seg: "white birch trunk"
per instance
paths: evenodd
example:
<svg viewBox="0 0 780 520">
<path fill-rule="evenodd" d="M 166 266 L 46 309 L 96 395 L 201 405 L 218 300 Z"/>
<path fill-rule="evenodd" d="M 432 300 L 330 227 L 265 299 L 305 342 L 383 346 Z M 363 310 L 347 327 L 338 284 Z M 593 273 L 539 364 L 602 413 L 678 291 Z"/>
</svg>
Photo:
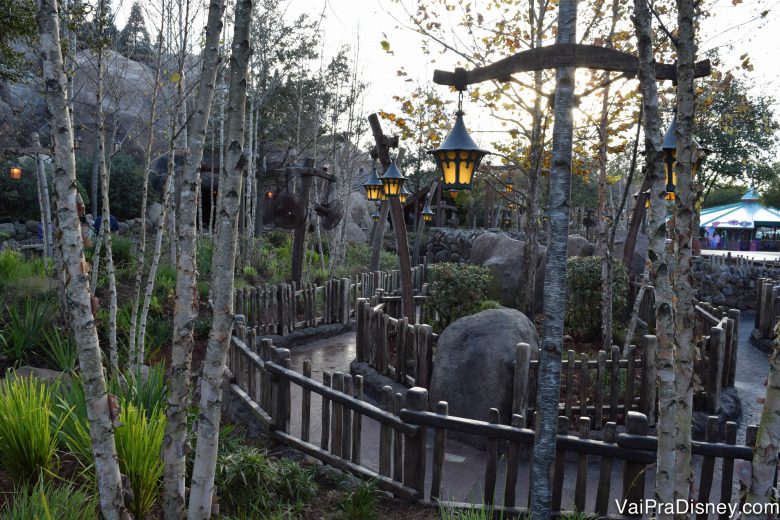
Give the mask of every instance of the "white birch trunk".
<svg viewBox="0 0 780 520">
<path fill-rule="evenodd" d="M 556 69 L 552 162 L 550 177 L 550 219 L 551 239 L 548 243 L 548 258 L 545 271 L 544 294 L 544 318 L 542 348 L 540 358 L 536 409 L 538 410 L 537 427 L 539 434 L 535 437 L 532 468 L 531 513 L 535 520 L 546 520 L 550 518 L 553 467 L 555 455 L 565 303 L 566 299 L 566 266 L 567 258 L 573 127 L 572 111 L 575 77 L 575 69 L 570 67 Z M 577 0 L 561 0 L 559 4 L 557 44 L 576 43 Z"/>
<path fill-rule="evenodd" d="M 113 433 L 113 429 L 97 332 L 92 314 L 77 204 L 75 157 L 73 147 L 73 134 L 66 96 L 66 79 L 61 51 L 57 2 L 50 0 L 39 0 L 37 14 L 48 122 L 54 142 L 54 189 L 57 200 L 57 233 L 66 271 L 65 276 L 72 329 L 78 346 L 80 370 L 85 394 L 101 513 L 106 520 L 119 520 L 126 512 L 123 502 L 122 486 Z"/>
<path fill-rule="evenodd" d="M 677 0 L 678 15 L 677 110 L 677 178 L 675 208 L 675 262 L 674 279 L 675 315 L 675 377 L 677 404 L 676 414 L 675 499 L 689 499 L 693 482 L 691 440 L 693 401 L 693 374 L 695 357 L 694 330 L 694 280 L 692 270 L 692 258 L 693 216 L 696 194 L 693 186 L 692 169 L 694 158 L 693 147 L 694 103 L 694 69 L 695 51 L 694 0 Z M 676 518 L 682 519 L 686 515 L 676 514 Z"/>
<path fill-rule="evenodd" d="M 776 336 L 773 353 L 770 357 L 770 366 L 766 394 L 753 456 L 752 465 L 751 485 L 748 491 L 746 503 L 761 506 L 772 503 L 776 493 L 773 486 L 778 465 L 777 455 L 780 450 L 780 322 L 775 328 Z M 762 515 L 754 514 L 758 507 L 752 507 L 749 515 L 745 513 L 744 520 L 764 520 L 770 515 Z"/>
<path fill-rule="evenodd" d="M 162 453 L 165 465 L 162 495 L 162 507 L 166 519 L 179 519 L 185 516 L 185 493 L 187 413 L 190 405 L 190 377 L 193 342 L 193 330 L 199 307 L 197 288 L 197 196 L 199 192 L 201 165 L 218 66 L 220 59 L 218 50 L 224 5 L 221 0 L 211 0 L 209 10 L 198 96 L 191 122 L 191 128 L 179 196 L 178 243 L 176 293 L 170 374 L 167 398 L 168 402 L 167 417 Z"/>
<path fill-rule="evenodd" d="M 52 257 L 52 231 L 51 227 L 52 221 L 52 217 L 48 184 L 48 179 L 42 153 L 38 152 L 36 154 L 37 176 L 39 203 L 41 211 L 42 235 L 43 241 L 44 255 L 47 259 Z M 38 133 L 33 133 L 32 138 L 32 145 L 37 150 L 41 150 L 41 146 Z"/>
<path fill-rule="evenodd" d="M 251 54 L 250 37 L 250 23 L 252 15 L 252 0 L 239 0 L 236 4 L 232 50 L 230 61 L 230 79 L 226 146 L 227 156 L 219 184 L 220 209 L 217 214 L 218 225 L 213 264 L 214 273 L 212 286 L 213 304 L 213 316 L 201 381 L 197 447 L 192 476 L 188 520 L 205 520 L 210 518 L 218 446 L 223 377 L 233 324 L 234 280 L 238 231 L 238 217 L 241 199 L 243 174 L 246 164 L 246 157 L 243 151 L 246 103 L 247 70 Z"/>
<path fill-rule="evenodd" d="M 638 42 L 640 87 L 642 92 L 645 144 L 647 163 L 647 175 L 651 182 L 650 206 L 648 227 L 649 243 L 647 265 L 655 293 L 657 350 L 656 354 L 659 397 L 659 410 L 657 427 L 658 439 L 655 497 L 659 502 L 672 503 L 673 497 L 675 466 L 675 453 L 674 449 L 676 405 L 674 390 L 674 368 L 673 335 L 674 319 L 666 243 L 667 228 L 666 219 L 665 182 L 662 145 L 652 35 L 652 16 L 646 0 L 635 0 L 635 16 L 634 20 Z M 669 519 L 671 515 L 659 513 L 658 520 Z"/>
</svg>

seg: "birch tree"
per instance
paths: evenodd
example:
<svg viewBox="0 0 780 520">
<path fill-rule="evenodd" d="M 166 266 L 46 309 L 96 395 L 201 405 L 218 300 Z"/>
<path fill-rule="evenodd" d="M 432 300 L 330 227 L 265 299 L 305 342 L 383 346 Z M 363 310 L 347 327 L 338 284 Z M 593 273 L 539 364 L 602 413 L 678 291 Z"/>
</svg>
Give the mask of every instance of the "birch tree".
<svg viewBox="0 0 780 520">
<path fill-rule="evenodd" d="M 745 502 L 756 506 L 770 504 L 776 496 L 773 486 L 778 465 L 777 455 L 780 450 L 780 323 L 774 328 L 776 333 L 773 352 L 770 357 L 769 375 L 767 381 L 767 387 L 755 448 L 753 453 L 751 483 Z M 745 520 L 763 520 L 768 516 L 756 514 L 754 506 L 752 513 L 744 516 Z"/>
<path fill-rule="evenodd" d="M 543 339 L 540 357 L 536 408 L 539 412 L 537 431 L 534 442 L 532 470 L 531 513 L 534 519 L 545 520 L 550 518 L 552 486 L 552 468 L 555 457 L 563 332 L 566 295 L 566 275 L 569 217 L 569 205 L 572 159 L 573 120 L 572 116 L 575 70 L 572 66 L 556 69 L 552 161 L 550 179 L 550 214 L 551 237 L 545 271 Z M 560 0 L 556 44 L 575 44 L 577 13 L 577 0 Z"/>
<path fill-rule="evenodd" d="M 190 125 L 189 140 L 179 198 L 177 278 L 170 374 L 170 382 L 168 386 L 165 436 L 163 443 L 163 457 L 165 464 L 162 504 L 165 517 L 169 519 L 184 518 L 185 492 L 187 414 L 189 407 L 189 395 L 194 323 L 198 313 L 197 271 L 196 256 L 197 212 L 200 177 L 200 171 L 218 67 L 220 62 L 219 47 L 224 6 L 222 0 L 212 0 L 209 7 L 198 96 Z"/>
<path fill-rule="evenodd" d="M 244 135 L 247 92 L 247 70 L 251 55 L 250 34 L 250 21 L 252 17 L 253 0 L 238 0 L 236 6 L 230 67 L 226 131 L 226 156 L 219 183 L 220 208 L 217 214 L 217 237 L 214 250 L 214 270 L 212 287 L 213 307 L 212 327 L 210 332 L 201 381 L 199 410 L 197 426 L 198 438 L 192 476 L 188 520 L 205 520 L 210 518 L 218 447 L 223 377 L 234 318 L 234 281 L 237 247 L 239 210 L 242 194 L 242 185 L 246 159 L 244 152 Z"/>
<path fill-rule="evenodd" d="M 695 345 L 693 336 L 695 316 L 694 307 L 694 281 L 692 269 L 692 244 L 696 191 L 693 185 L 692 169 L 695 158 L 693 150 L 694 98 L 694 67 L 695 55 L 694 0 L 677 0 L 678 37 L 677 42 L 678 59 L 677 64 L 677 134 L 676 167 L 677 177 L 674 213 L 675 217 L 675 258 L 674 281 L 675 314 L 674 327 L 676 397 L 677 395 L 675 457 L 676 471 L 674 500 L 688 499 L 693 482 L 691 438 L 693 403 L 693 373 L 695 357 Z M 676 514 L 675 518 L 685 518 L 683 514 Z"/>
<path fill-rule="evenodd" d="M 78 348 L 80 372 L 85 394 L 101 513 L 106 520 L 119 520 L 127 513 L 124 507 L 122 486 L 100 348 L 90 301 L 86 262 L 84 258 L 81 228 L 77 210 L 76 172 L 73 145 L 73 132 L 66 94 L 66 80 L 61 48 L 57 1 L 39 0 L 37 13 L 46 105 L 46 118 L 51 130 L 54 147 L 54 192 L 56 200 L 58 246 L 64 259 L 66 288 L 70 314 L 70 322 Z"/>
<path fill-rule="evenodd" d="M 634 0 L 635 11 L 634 20 L 639 58 L 639 77 L 642 96 L 647 175 L 651 183 L 651 204 L 649 214 L 648 231 L 649 241 L 647 267 L 655 293 L 655 302 L 657 349 L 656 355 L 659 398 L 658 441 L 655 498 L 660 502 L 672 503 L 675 471 L 675 429 L 676 405 L 673 338 L 674 330 L 674 318 L 666 242 L 667 235 L 664 166 L 658 100 L 658 91 L 655 75 L 655 63 L 652 32 L 652 17 L 647 0 Z M 659 520 L 667 519 L 672 516 L 659 512 Z"/>
</svg>

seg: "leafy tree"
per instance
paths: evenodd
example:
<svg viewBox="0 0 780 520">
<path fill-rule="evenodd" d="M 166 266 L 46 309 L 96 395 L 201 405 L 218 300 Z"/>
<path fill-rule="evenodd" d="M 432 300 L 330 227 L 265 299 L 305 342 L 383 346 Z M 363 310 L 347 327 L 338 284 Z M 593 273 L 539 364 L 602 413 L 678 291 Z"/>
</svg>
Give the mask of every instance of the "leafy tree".
<svg viewBox="0 0 780 520">
<path fill-rule="evenodd" d="M 704 87 L 698 98 L 696 134 L 699 142 L 715 152 L 707 158 L 703 171 L 706 191 L 717 185 L 727 185 L 736 182 L 761 185 L 771 181 L 776 172 L 771 161 L 777 148 L 779 124 L 772 108 L 775 100 L 770 96 L 750 94 L 748 84 L 729 73 L 721 74 L 716 73 L 713 80 Z"/>
<path fill-rule="evenodd" d="M 147 30 L 140 4 L 137 1 L 133 3 L 129 17 L 125 26 L 119 33 L 117 40 L 117 45 L 118 51 L 130 59 L 139 60 L 145 60 L 152 54 L 150 36 Z"/>
<path fill-rule="evenodd" d="M 30 44 L 35 37 L 37 30 L 35 15 L 36 7 L 34 2 L 27 0 L 0 0 L 0 10 L 3 14 L 0 18 L 0 80 L 18 80 L 24 77 L 28 70 L 23 52 L 16 48 L 14 44 L 23 43 Z"/>
</svg>

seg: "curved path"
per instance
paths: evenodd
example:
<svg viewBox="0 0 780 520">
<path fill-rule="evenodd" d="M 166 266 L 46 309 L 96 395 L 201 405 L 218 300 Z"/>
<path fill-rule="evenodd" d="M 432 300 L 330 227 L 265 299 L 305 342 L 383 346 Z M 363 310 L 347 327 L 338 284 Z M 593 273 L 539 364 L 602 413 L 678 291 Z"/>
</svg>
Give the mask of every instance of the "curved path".
<svg viewBox="0 0 780 520">
<path fill-rule="evenodd" d="M 754 324 L 755 314 L 751 311 L 745 311 L 741 315 L 739 334 L 740 338 L 738 350 L 738 357 L 735 378 L 735 384 L 742 406 L 742 415 L 738 431 L 737 443 L 744 443 L 746 425 L 758 425 L 763 405 L 759 400 L 765 396 L 766 392 L 765 382 L 768 376 L 769 365 L 768 360 L 768 354 L 755 347 L 749 340 Z"/>
</svg>

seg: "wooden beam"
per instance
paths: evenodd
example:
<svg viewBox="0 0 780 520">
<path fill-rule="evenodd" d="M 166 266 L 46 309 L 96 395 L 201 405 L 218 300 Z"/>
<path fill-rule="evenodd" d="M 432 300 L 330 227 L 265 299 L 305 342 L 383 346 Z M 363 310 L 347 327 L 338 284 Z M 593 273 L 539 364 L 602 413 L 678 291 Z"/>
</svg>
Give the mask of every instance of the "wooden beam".
<svg viewBox="0 0 780 520">
<path fill-rule="evenodd" d="M 322 178 L 330 182 L 336 182 L 337 178 L 326 171 L 311 167 L 288 167 L 272 170 L 270 173 L 274 175 L 298 175 L 306 177 L 315 176 Z"/>
<path fill-rule="evenodd" d="M 489 65 L 471 70 L 456 68 L 454 72 L 435 70 L 433 79 L 436 84 L 453 86 L 459 90 L 465 90 L 467 85 L 491 80 L 508 81 L 514 73 L 569 67 L 584 68 L 620 72 L 631 78 L 638 73 L 639 63 L 637 56 L 613 49 L 593 45 L 571 44 L 557 44 L 520 52 Z M 656 80 L 676 80 L 676 68 L 674 64 L 664 64 L 656 63 Z M 710 60 L 703 60 L 695 64 L 695 77 L 709 76 L 711 70 Z"/>
</svg>

